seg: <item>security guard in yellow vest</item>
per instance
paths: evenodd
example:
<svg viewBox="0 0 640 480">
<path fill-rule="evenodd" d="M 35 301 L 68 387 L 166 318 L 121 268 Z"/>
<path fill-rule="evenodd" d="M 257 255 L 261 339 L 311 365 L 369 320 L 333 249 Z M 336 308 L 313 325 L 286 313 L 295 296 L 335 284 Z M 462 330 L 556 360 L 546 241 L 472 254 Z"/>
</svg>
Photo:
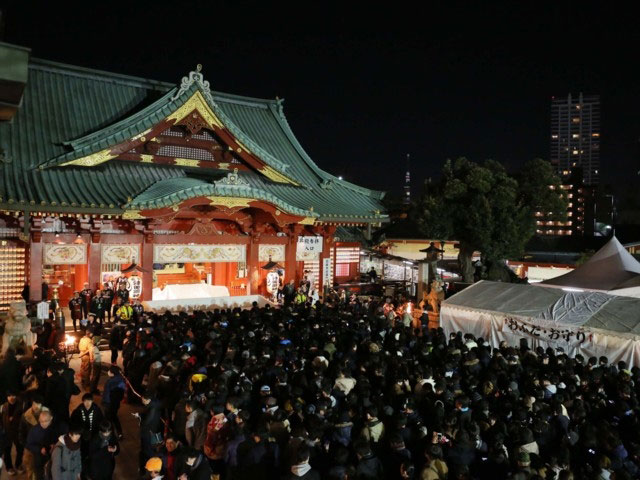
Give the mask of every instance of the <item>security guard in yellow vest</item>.
<svg viewBox="0 0 640 480">
<path fill-rule="evenodd" d="M 132 320 L 133 316 L 133 310 L 127 299 L 124 304 L 116 310 L 116 318 L 123 322 L 128 322 Z"/>
</svg>

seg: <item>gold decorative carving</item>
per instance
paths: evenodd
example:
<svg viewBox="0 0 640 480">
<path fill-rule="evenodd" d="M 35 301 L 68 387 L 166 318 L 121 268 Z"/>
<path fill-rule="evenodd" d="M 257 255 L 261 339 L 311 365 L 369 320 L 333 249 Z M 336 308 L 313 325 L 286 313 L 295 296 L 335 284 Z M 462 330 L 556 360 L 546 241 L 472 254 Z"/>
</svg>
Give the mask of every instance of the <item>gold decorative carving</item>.
<svg viewBox="0 0 640 480">
<path fill-rule="evenodd" d="M 302 225 L 314 225 L 315 221 L 316 221 L 315 217 L 306 217 L 301 220 L 298 223 Z"/>
<path fill-rule="evenodd" d="M 182 158 L 176 158 L 175 161 L 175 165 L 190 167 L 199 167 L 200 161 L 198 160 Z"/>
<path fill-rule="evenodd" d="M 140 155 L 141 159 L 141 163 L 153 163 L 154 159 L 154 156 L 152 155 L 146 154 L 142 154 Z"/>
<path fill-rule="evenodd" d="M 244 207 L 249 207 L 249 202 L 256 201 L 256 200 L 252 198 L 234 197 L 212 196 L 205 197 L 210 200 L 210 204 L 216 206 L 222 206 L 227 208 Z"/>
<path fill-rule="evenodd" d="M 166 120 L 175 120 L 175 124 L 182 120 L 194 110 L 197 110 L 198 112 L 207 123 L 209 128 L 213 130 L 213 127 L 223 128 L 223 125 L 211 109 L 202 95 L 200 91 L 196 91 L 183 105 L 166 118 Z"/>
<path fill-rule="evenodd" d="M 230 163 L 219 163 L 218 168 L 224 170 L 228 170 L 230 166 Z"/>
<path fill-rule="evenodd" d="M 118 156 L 111 153 L 111 148 L 108 148 L 101 151 L 84 157 L 61 164 L 61 166 L 65 166 L 74 165 L 86 167 L 92 167 L 101 164 Z"/>
<path fill-rule="evenodd" d="M 146 218 L 140 214 L 140 210 L 126 210 L 122 215 L 122 219 L 129 220 L 142 219 Z"/>
<path fill-rule="evenodd" d="M 287 183 L 292 184 L 299 187 L 299 184 L 278 172 L 270 166 L 265 166 L 259 171 L 265 176 L 273 181 L 280 183 Z"/>
<path fill-rule="evenodd" d="M 143 142 L 147 141 L 146 140 L 146 135 L 152 131 L 152 128 L 150 128 L 138 134 L 131 138 L 132 141 L 135 141 L 139 139 Z"/>
</svg>

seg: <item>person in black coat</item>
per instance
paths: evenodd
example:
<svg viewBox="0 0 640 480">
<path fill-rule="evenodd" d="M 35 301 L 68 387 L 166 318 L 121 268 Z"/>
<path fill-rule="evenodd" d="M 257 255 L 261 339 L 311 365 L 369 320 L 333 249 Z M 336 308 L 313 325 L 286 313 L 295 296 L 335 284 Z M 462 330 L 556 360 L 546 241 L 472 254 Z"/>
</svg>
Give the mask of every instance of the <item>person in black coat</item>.
<svg viewBox="0 0 640 480">
<path fill-rule="evenodd" d="M 109 421 L 103 420 L 100 425 L 98 434 L 91 439 L 89 447 L 88 467 L 85 469 L 89 477 L 93 480 L 111 480 L 115 469 L 115 457 L 120 453 L 119 443 L 116 435 L 113 430 L 113 428 Z"/>
<path fill-rule="evenodd" d="M 144 465 L 148 459 L 155 455 L 155 451 L 153 447 L 153 435 L 163 431 L 163 427 L 161 415 L 162 405 L 160 401 L 155 398 L 155 394 L 151 392 L 145 392 L 142 396 L 141 400 L 145 408 L 142 415 L 135 413 L 134 415 L 140 419 L 140 438 L 141 446 L 139 455 L 141 471 L 144 471 Z"/>
<path fill-rule="evenodd" d="M 53 413 L 56 419 L 66 421 L 69 417 L 69 403 L 67 397 L 67 384 L 64 378 L 60 376 L 56 365 L 50 365 L 47 369 L 46 373 L 47 377 L 44 382 L 44 395 L 46 400 L 46 404 Z"/>
<path fill-rule="evenodd" d="M 295 457 L 294 463 L 290 468 L 290 472 L 283 478 L 286 480 L 320 480 L 321 476 L 317 470 L 313 469 L 309 463 L 310 455 L 309 448 L 305 445 L 303 445 L 297 449 Z"/>
<path fill-rule="evenodd" d="M 118 351 L 123 348 L 124 332 L 124 327 L 118 322 L 116 322 L 111 330 L 109 338 L 109 347 L 111 351 L 111 362 L 113 365 L 117 364 L 118 355 Z"/>
<path fill-rule="evenodd" d="M 356 446 L 356 454 L 358 459 L 358 463 L 356 469 L 356 478 L 364 480 L 382 480 L 385 478 L 382 464 L 379 459 L 375 456 L 367 442 L 362 442 Z"/>
<path fill-rule="evenodd" d="M 102 326 L 104 321 L 105 307 L 105 301 L 101 290 L 98 290 L 95 296 L 91 299 L 90 313 L 94 313 L 97 322 L 98 320 Z"/>
<path fill-rule="evenodd" d="M 110 287 L 108 283 L 105 283 L 102 290 L 103 294 L 105 312 L 107 316 L 109 324 L 111 322 L 112 306 L 115 294 L 114 290 Z"/>
<path fill-rule="evenodd" d="M 184 453 L 185 463 L 178 479 L 199 480 L 210 480 L 212 477 L 212 470 L 207 460 L 203 454 L 197 450 L 193 449 L 189 449 Z"/>
</svg>

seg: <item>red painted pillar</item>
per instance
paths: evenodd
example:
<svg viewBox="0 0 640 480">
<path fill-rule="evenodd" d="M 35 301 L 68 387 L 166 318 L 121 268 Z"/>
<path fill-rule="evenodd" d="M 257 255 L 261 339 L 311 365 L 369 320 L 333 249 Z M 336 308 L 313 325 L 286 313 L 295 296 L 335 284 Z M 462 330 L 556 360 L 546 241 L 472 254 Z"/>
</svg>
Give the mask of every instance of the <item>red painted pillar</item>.
<svg viewBox="0 0 640 480">
<path fill-rule="evenodd" d="M 88 281 L 90 286 L 94 291 L 101 286 L 101 249 L 100 234 L 91 234 L 91 242 L 88 246 L 89 250 L 88 269 Z"/>
<path fill-rule="evenodd" d="M 324 297 L 324 288 L 327 281 L 329 281 L 325 277 L 325 273 L 330 274 L 330 272 L 325 272 L 324 265 L 325 259 L 330 259 L 330 251 L 332 244 L 332 235 L 323 234 L 323 249 L 320 254 L 319 261 L 318 291 L 318 292 L 321 297 Z"/>
<path fill-rule="evenodd" d="M 142 273 L 142 292 L 141 297 L 142 301 L 152 301 L 153 279 L 153 235 L 148 234 L 143 236 L 143 240 L 141 257 L 142 263 L 141 267 L 146 271 Z"/>
<path fill-rule="evenodd" d="M 293 279 L 297 284 L 297 263 L 296 259 L 297 239 L 298 235 L 292 234 L 289 239 L 289 243 L 286 244 L 285 251 L 285 283 L 289 283 L 289 281 Z"/>
<path fill-rule="evenodd" d="M 35 241 L 32 236 L 29 247 L 29 300 L 33 302 L 38 302 L 42 300 L 42 290 L 41 286 L 43 281 L 42 266 L 43 245 L 41 239 Z"/>
<path fill-rule="evenodd" d="M 247 295 L 255 295 L 259 294 L 260 279 L 259 264 L 259 239 L 251 236 L 250 242 L 247 246 L 246 259 L 248 276 Z"/>
</svg>

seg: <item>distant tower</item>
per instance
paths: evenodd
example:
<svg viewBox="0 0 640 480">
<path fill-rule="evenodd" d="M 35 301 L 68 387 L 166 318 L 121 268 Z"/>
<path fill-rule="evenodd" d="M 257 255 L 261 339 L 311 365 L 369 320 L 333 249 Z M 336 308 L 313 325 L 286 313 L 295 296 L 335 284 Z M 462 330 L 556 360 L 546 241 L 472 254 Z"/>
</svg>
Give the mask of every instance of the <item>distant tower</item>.
<svg viewBox="0 0 640 480">
<path fill-rule="evenodd" d="M 565 97 L 552 97 L 551 110 L 551 145 L 550 160 L 556 167 L 560 175 L 564 177 L 570 175 L 573 168 L 578 167 L 582 168 L 583 180 L 586 185 L 597 185 L 599 181 L 600 155 L 600 99 L 598 95 L 584 95 L 580 92 L 577 97 L 570 94 Z"/>
<path fill-rule="evenodd" d="M 407 154 L 406 159 L 406 173 L 405 178 L 404 195 L 403 202 L 405 205 L 409 205 L 411 201 L 411 196 L 410 189 L 411 191 L 410 174 L 410 154 Z"/>
</svg>

